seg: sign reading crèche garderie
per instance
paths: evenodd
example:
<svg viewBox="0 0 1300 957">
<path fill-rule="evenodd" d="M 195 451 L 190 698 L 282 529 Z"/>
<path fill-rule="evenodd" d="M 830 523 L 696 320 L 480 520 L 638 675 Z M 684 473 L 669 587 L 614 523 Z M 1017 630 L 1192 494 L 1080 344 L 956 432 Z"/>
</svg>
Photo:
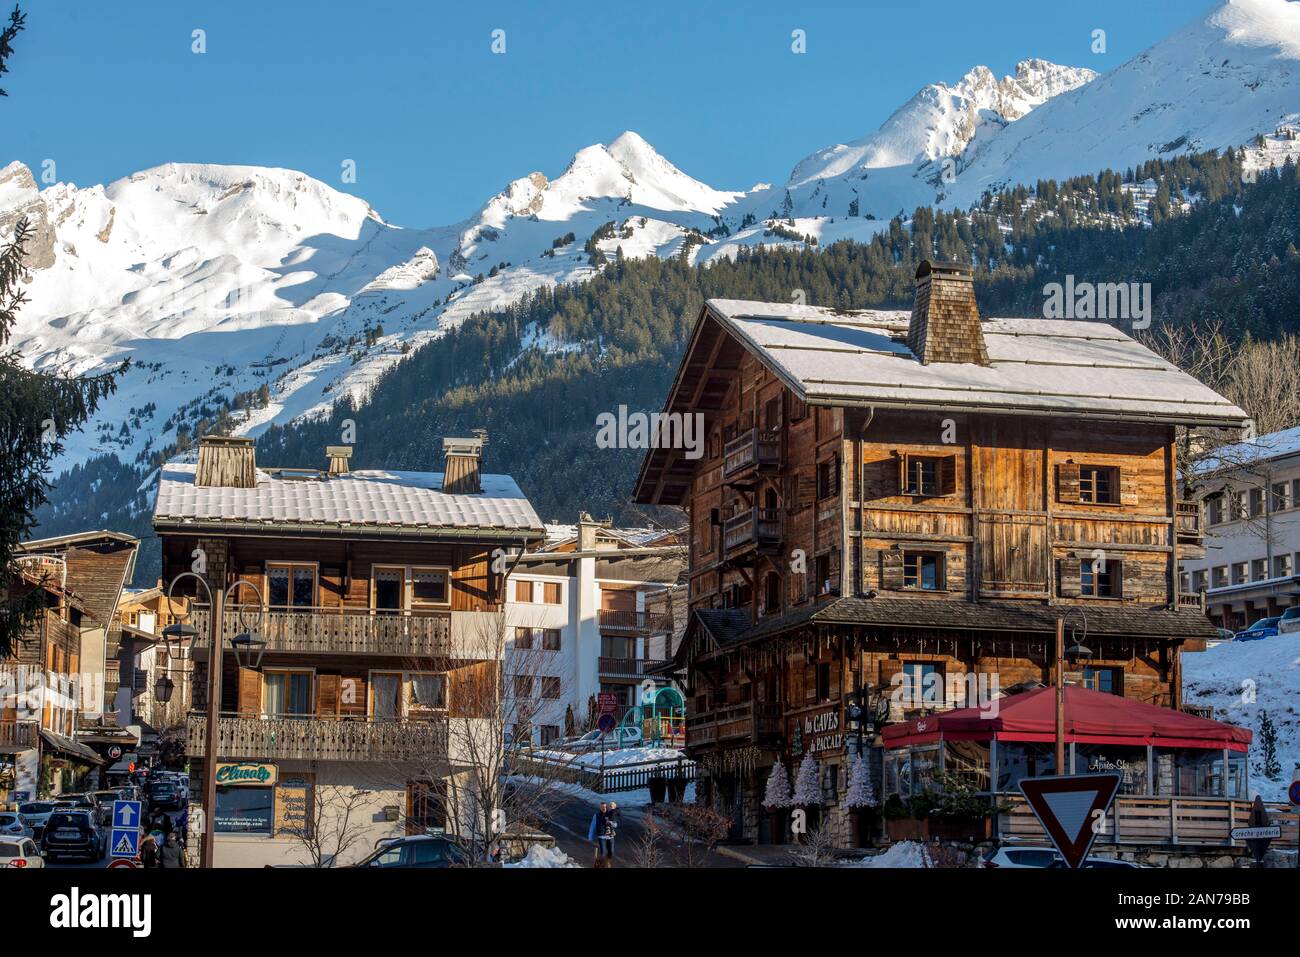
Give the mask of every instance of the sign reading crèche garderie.
<svg viewBox="0 0 1300 957">
<path fill-rule="evenodd" d="M 798 754 L 807 753 L 814 754 L 841 749 L 844 745 L 844 735 L 842 730 L 840 708 L 837 706 L 830 709 L 793 717 L 790 736 L 792 753 Z"/>
<path fill-rule="evenodd" d="M 215 779 L 217 786 L 265 786 L 274 785 L 277 780 L 277 765 L 247 762 L 237 763 L 216 763 Z"/>
</svg>

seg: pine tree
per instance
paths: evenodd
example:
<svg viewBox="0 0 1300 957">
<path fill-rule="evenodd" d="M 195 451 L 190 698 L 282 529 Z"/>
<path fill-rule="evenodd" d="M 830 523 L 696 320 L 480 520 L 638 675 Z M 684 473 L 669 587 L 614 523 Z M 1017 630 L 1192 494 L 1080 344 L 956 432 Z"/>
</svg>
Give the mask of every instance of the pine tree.
<svg viewBox="0 0 1300 957">
<path fill-rule="evenodd" d="M 103 397 L 113 391 L 117 372 L 82 378 L 30 371 L 21 364 L 20 356 L 12 351 L 0 352 L 0 597 L 0 659 L 5 658 L 45 605 L 41 590 L 15 590 L 16 577 L 12 559 L 16 545 L 27 537 L 35 524 L 35 512 L 47 501 L 48 486 L 45 476 L 53 460 L 63 452 L 62 440 L 86 421 Z M 19 220 L 7 245 L 0 246 L 0 350 L 10 339 L 19 309 L 27 300 L 20 284 L 28 278 L 23 263 L 32 228 L 25 217 Z M 16 7 L 0 35 L 0 76 L 8 71 L 7 61 L 13 52 L 12 42 L 24 27 L 24 14 Z"/>
<path fill-rule="evenodd" d="M 805 808 L 815 806 L 820 806 L 823 802 L 818 761 L 810 753 L 805 755 L 801 762 L 797 772 L 792 800 L 794 806 Z"/>
<path fill-rule="evenodd" d="M 788 775 L 781 761 L 778 759 L 773 766 L 767 780 L 764 797 L 762 803 L 764 807 L 771 809 L 780 809 L 790 807 L 792 803 L 792 797 Z"/>
<path fill-rule="evenodd" d="M 1270 780 L 1277 780 L 1281 774 L 1281 766 L 1277 755 L 1278 736 L 1276 727 L 1266 711 L 1262 711 L 1260 719 L 1259 732 L 1263 755 L 1263 775 Z"/>
<path fill-rule="evenodd" d="M 854 759 L 851 769 L 844 805 L 848 808 L 866 808 L 875 807 L 878 803 L 870 777 L 869 769 L 866 761 L 861 755 Z"/>
</svg>

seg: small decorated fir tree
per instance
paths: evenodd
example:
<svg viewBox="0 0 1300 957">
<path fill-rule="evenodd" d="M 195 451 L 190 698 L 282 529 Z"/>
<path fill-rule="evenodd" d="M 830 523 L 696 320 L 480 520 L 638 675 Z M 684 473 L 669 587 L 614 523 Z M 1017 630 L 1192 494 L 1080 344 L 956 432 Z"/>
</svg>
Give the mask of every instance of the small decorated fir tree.
<svg viewBox="0 0 1300 957">
<path fill-rule="evenodd" d="M 878 803 L 871 781 L 867 763 L 861 755 L 854 759 L 851 769 L 845 801 L 845 807 L 852 809 L 875 807 Z"/>
<path fill-rule="evenodd" d="M 762 803 L 764 807 L 774 810 L 790 807 L 792 802 L 791 790 L 788 775 L 781 761 L 778 759 L 773 766 L 766 782 L 765 794 Z"/>
<path fill-rule="evenodd" d="M 823 802 L 820 780 L 818 761 L 810 753 L 805 755 L 797 771 L 792 800 L 793 805 L 799 807 L 806 807 L 820 806 Z"/>
</svg>

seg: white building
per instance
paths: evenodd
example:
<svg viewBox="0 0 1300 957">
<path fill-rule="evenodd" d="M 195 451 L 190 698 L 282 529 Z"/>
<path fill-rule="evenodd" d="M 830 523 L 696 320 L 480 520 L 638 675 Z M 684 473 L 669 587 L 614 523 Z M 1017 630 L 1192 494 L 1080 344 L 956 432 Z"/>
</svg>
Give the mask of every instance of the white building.
<svg viewBox="0 0 1300 957">
<path fill-rule="evenodd" d="M 1300 600 L 1300 426 L 1227 447 L 1203 468 L 1199 492 L 1206 530 L 1205 558 L 1182 563 L 1183 591 L 1205 591 L 1208 614 L 1222 627 L 1238 630 L 1261 618 L 1276 616 Z"/>
<path fill-rule="evenodd" d="M 656 688 L 670 682 L 651 672 L 670 658 L 674 646 L 674 620 L 685 616 L 685 598 L 675 585 L 685 566 L 686 550 L 674 533 L 643 529 L 613 529 L 584 515 L 576 526 L 547 525 L 547 543 L 520 555 L 509 578 L 506 596 L 507 619 L 514 632 L 507 649 L 506 692 L 514 701 L 512 712 L 521 718 L 514 737 L 541 745 L 587 729 L 599 710 L 600 694 L 613 695 L 619 719 L 641 699 L 637 691 L 650 681 Z"/>
</svg>

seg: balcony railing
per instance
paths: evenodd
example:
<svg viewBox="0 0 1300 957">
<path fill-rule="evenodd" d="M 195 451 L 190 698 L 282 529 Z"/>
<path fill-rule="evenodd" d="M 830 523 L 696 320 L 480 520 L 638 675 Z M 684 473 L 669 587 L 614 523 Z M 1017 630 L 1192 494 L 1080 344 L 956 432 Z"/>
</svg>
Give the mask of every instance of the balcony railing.
<svg viewBox="0 0 1300 957">
<path fill-rule="evenodd" d="M 778 466 L 780 461 L 780 430 L 767 430 L 749 429 L 726 443 L 724 450 L 724 460 L 723 467 L 724 475 L 731 475 L 753 466 L 764 468 Z"/>
<path fill-rule="evenodd" d="M 1186 544 L 1201 544 L 1203 540 L 1200 503 L 1196 501 L 1180 500 L 1176 502 L 1175 519 L 1175 529 L 1179 541 Z"/>
<path fill-rule="evenodd" d="M 410 760 L 438 760 L 446 757 L 448 746 L 448 724 L 444 717 L 423 720 L 358 717 L 265 717 L 223 714 L 218 717 L 218 758 L 245 759 L 287 759 L 355 761 Z M 192 757 L 206 754 L 206 715 L 197 711 L 187 718 L 187 754 Z"/>
<path fill-rule="evenodd" d="M 687 746 L 722 744 L 757 743 L 761 740 L 780 736 L 782 719 L 780 707 L 776 705 L 747 702 L 723 707 L 704 713 L 687 716 Z"/>
<path fill-rule="evenodd" d="M 742 512 L 725 520 L 723 524 L 723 546 L 726 553 L 757 546 L 760 551 L 779 551 L 782 537 L 782 525 L 780 509 L 771 508 L 754 508 Z"/>
<path fill-rule="evenodd" d="M 328 608 L 263 609 L 228 605 L 223 616 L 223 640 L 227 642 L 242 631 L 255 628 L 266 642 L 266 652 L 366 654 L 439 657 L 450 655 L 450 612 L 392 612 L 334 607 Z M 209 633 L 209 610 L 195 607 L 192 620 L 202 637 Z"/>
<path fill-rule="evenodd" d="M 18 720 L 2 720 L 0 724 L 0 746 L 35 747 L 37 739 L 37 725 L 36 721 Z"/>
<path fill-rule="evenodd" d="M 1177 598 L 1177 603 L 1180 608 L 1193 608 L 1205 611 L 1205 596 L 1204 592 L 1179 592 Z"/>
<path fill-rule="evenodd" d="M 667 660 L 655 659 L 607 657 L 603 656 L 598 659 L 598 671 L 601 676 L 622 677 L 641 677 L 657 668 L 668 664 Z"/>
<path fill-rule="evenodd" d="M 600 610 L 598 614 L 598 624 L 601 629 L 607 631 L 622 631 L 651 632 L 667 630 L 671 627 L 671 617 L 665 614 L 653 612 L 625 610 Z"/>
</svg>

